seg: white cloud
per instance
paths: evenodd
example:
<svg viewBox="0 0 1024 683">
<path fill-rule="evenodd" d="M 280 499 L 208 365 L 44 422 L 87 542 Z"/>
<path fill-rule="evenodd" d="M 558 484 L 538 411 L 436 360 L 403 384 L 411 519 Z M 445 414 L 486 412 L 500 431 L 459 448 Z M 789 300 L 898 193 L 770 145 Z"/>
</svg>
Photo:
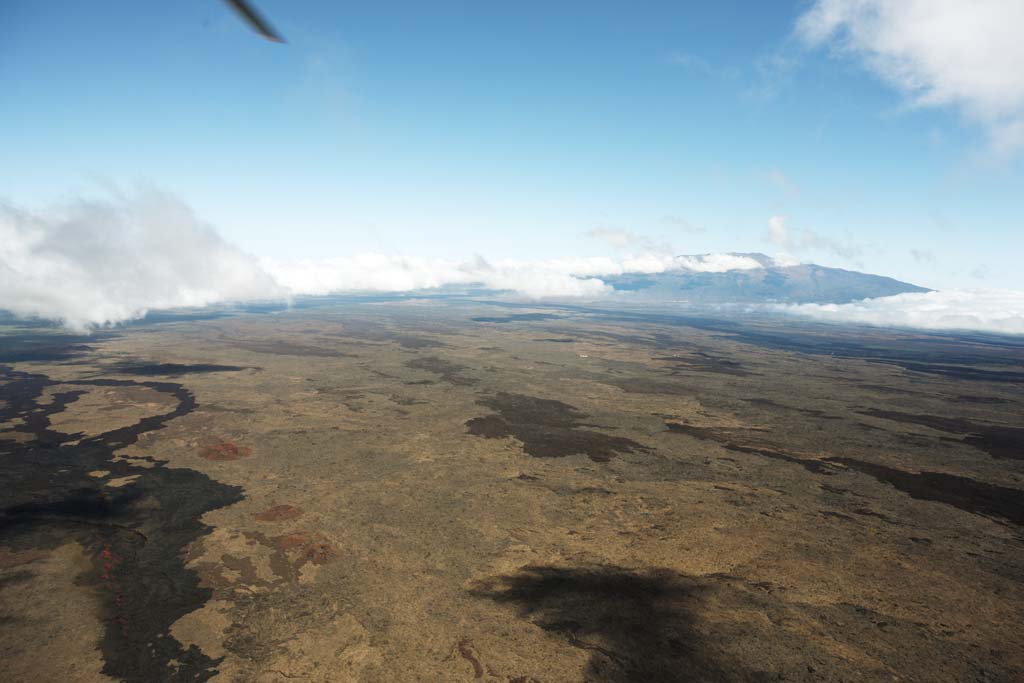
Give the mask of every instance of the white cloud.
<svg viewBox="0 0 1024 683">
<path fill-rule="evenodd" d="M 470 261 L 459 261 L 373 254 L 359 254 L 354 256 L 318 259 L 284 260 L 264 259 L 262 265 L 276 280 L 294 294 L 317 295 L 351 291 L 406 292 L 455 285 L 479 284 L 489 288 L 510 290 L 531 298 L 596 296 L 612 290 L 598 278 L 588 277 L 588 270 L 601 271 L 605 268 L 578 268 L 547 262 L 498 262 L 493 264 L 480 257 Z"/>
<path fill-rule="evenodd" d="M 30 213 L 0 203 L 0 307 L 21 315 L 59 320 L 76 329 L 139 318 L 151 309 L 202 306 L 221 301 L 283 298 L 286 292 L 267 275 L 251 257 L 221 239 L 211 228 L 200 221 L 184 203 L 155 190 L 145 189 L 132 196 L 103 201 L 75 201 L 43 214 Z"/>
<path fill-rule="evenodd" d="M 632 231 L 600 227 L 592 229 L 585 233 L 586 237 L 601 241 L 618 250 L 631 249 L 635 250 L 668 253 L 673 250 L 670 244 L 665 240 L 644 235 Z"/>
<path fill-rule="evenodd" d="M 1004 290 L 948 290 L 923 293 L 909 293 L 845 304 L 820 304 L 772 305 L 769 309 L 830 322 L 940 330 L 967 330 L 1011 334 L 1024 334 L 1024 291 Z"/>
<path fill-rule="evenodd" d="M 182 201 L 152 188 L 100 201 L 78 200 L 43 212 L 28 212 L 0 203 L 0 307 L 21 316 L 53 319 L 79 330 L 142 318 L 149 310 L 201 306 L 224 302 L 275 299 L 353 291 L 406 292 L 455 285 L 477 284 L 534 298 L 599 296 L 613 290 L 600 277 L 633 272 L 654 273 L 681 269 L 708 273 L 761 266 L 753 258 L 723 254 L 675 257 L 663 247 L 627 233 L 626 242 L 653 249 L 645 253 L 615 257 L 582 257 L 529 261 L 475 259 L 463 261 L 372 254 L 292 260 L 270 259 L 258 260 L 225 241 Z"/>
<path fill-rule="evenodd" d="M 774 245 L 786 249 L 792 247 L 786 223 L 786 216 L 771 216 L 768 221 L 769 229 L 768 239 Z"/>
<path fill-rule="evenodd" d="M 619 257 L 575 257 L 530 261 L 505 259 L 489 261 L 479 257 L 471 261 L 461 261 L 366 254 L 350 257 L 290 260 L 263 259 L 262 266 L 291 293 L 317 295 L 348 291 L 412 291 L 451 285 L 479 284 L 489 288 L 509 290 L 534 298 L 557 297 L 597 296 L 613 290 L 599 278 L 630 273 L 652 274 L 675 270 L 698 272 L 722 272 L 730 270 L 758 268 L 762 265 L 750 257 L 727 254 L 709 254 L 693 256 L 676 256 L 661 254 L 647 254 Z"/>
<path fill-rule="evenodd" d="M 794 235 L 786 224 L 786 216 L 777 215 L 769 218 L 767 240 L 773 244 L 787 251 L 797 251 L 814 250 L 828 252 L 859 265 L 863 249 L 860 246 L 851 242 L 844 242 L 823 236 L 810 229 L 804 229 L 799 232 L 799 236 Z M 792 257 L 784 255 L 782 259 L 791 265 Z"/>
<path fill-rule="evenodd" d="M 748 270 L 762 267 L 761 263 L 751 257 L 732 254 L 705 254 L 694 256 L 680 256 L 675 258 L 673 264 L 675 269 L 687 270 L 697 272 L 723 272 L 735 270 Z"/>
<path fill-rule="evenodd" d="M 663 217 L 663 220 L 672 225 L 680 231 L 688 233 L 701 233 L 706 232 L 706 228 L 692 223 L 685 218 L 677 215 L 668 214 Z"/>
<path fill-rule="evenodd" d="M 837 54 L 858 57 L 868 69 L 905 94 L 913 106 L 953 106 L 986 129 L 992 148 L 1004 154 L 1024 147 L 1024 42 L 1020 37 L 1024 21 L 1024 3 L 1019 0 L 818 0 L 797 20 L 796 35 L 812 47 L 829 43 Z"/>
<path fill-rule="evenodd" d="M 732 254 L 708 254 L 689 256 L 653 253 L 615 257 L 576 257 L 530 261 L 473 259 L 464 261 L 367 254 L 344 257 L 297 260 L 255 259 L 222 239 L 178 199 L 150 188 L 102 201 L 75 201 L 53 210 L 33 214 L 0 203 L 0 307 L 21 315 L 60 320 L 76 330 L 143 317 L 148 310 L 182 307 L 198 307 L 220 302 L 262 300 L 355 291 L 415 291 L 450 285 L 480 284 L 493 289 L 511 290 L 525 297 L 598 297 L 612 290 L 601 278 L 626 273 L 657 273 L 669 271 L 718 272 L 762 267 L 754 257 Z M 842 305 L 775 306 L 775 310 L 826 320 L 937 329 L 968 329 L 1024 334 L 1024 292 L 986 291 L 909 294 Z M 771 222 L 783 243 L 791 239 L 780 216 Z"/>
</svg>

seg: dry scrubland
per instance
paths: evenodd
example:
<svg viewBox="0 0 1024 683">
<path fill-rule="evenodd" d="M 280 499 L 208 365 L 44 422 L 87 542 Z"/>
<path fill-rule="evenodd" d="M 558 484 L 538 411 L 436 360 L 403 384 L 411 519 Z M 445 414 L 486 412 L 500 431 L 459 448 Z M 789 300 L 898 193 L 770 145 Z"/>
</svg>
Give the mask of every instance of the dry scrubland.
<svg viewBox="0 0 1024 683">
<path fill-rule="evenodd" d="M 831 328 L 764 319 L 733 323 L 697 318 L 456 302 L 394 301 L 166 322 L 81 339 L 7 327 L 0 343 L 0 677 L 7 681 L 490 681 L 503 683 L 709 681 L 1012 681 L 1024 678 L 1024 418 L 1024 345 L 1008 341 Z"/>
</svg>

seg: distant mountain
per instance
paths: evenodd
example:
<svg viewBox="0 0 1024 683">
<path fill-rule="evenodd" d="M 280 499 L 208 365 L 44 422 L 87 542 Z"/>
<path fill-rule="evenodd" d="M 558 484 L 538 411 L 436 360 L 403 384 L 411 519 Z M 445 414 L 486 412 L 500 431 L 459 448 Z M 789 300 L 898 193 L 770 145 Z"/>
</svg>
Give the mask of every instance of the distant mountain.
<svg viewBox="0 0 1024 683">
<path fill-rule="evenodd" d="M 601 277 L 608 284 L 635 299 L 697 303 L 843 303 L 910 292 L 928 292 L 928 289 L 887 277 L 811 264 L 784 265 L 761 253 L 734 253 L 727 256 L 735 258 L 740 267 L 719 268 L 716 264 L 722 260 L 722 255 L 677 256 L 677 262 L 684 264 L 680 268 L 652 274 L 628 274 Z"/>
</svg>

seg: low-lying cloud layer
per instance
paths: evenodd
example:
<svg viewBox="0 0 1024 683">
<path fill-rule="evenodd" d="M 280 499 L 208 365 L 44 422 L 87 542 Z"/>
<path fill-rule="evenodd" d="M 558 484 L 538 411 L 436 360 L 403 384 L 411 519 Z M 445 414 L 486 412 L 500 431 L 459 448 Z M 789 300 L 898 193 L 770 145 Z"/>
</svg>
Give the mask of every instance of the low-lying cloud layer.
<svg viewBox="0 0 1024 683">
<path fill-rule="evenodd" d="M 762 268 L 760 260 L 741 254 L 675 256 L 657 252 L 611 257 L 582 257 L 529 261 L 476 259 L 460 261 L 371 254 L 301 260 L 257 259 L 225 241 L 180 200 L 152 188 L 99 201 L 76 200 L 48 212 L 29 212 L 0 203 L 0 308 L 21 316 L 56 320 L 73 329 L 82 330 L 141 318 L 150 310 L 263 300 L 288 300 L 295 296 L 365 291 L 408 292 L 454 285 L 478 285 L 530 297 L 599 297 L 614 291 L 602 278 L 630 273 L 652 274 L 670 271 L 721 272 Z M 967 329 L 1024 334 L 1024 292 L 933 292 L 925 294 L 909 294 L 842 305 L 777 306 L 775 310 L 826 320 L 936 329 Z M 773 219 L 772 228 L 785 235 L 785 223 Z M 794 265 L 790 261 L 775 258 L 774 265 Z"/>
<path fill-rule="evenodd" d="M 268 273 L 291 293 L 298 295 L 321 295 L 351 291 L 403 292 L 436 288 L 448 285 L 481 285 L 488 288 L 513 291 L 532 298 L 595 296 L 608 292 L 610 288 L 599 279 L 592 277 L 577 277 L 570 267 L 553 262 L 497 262 L 493 264 L 480 257 L 470 261 L 457 261 L 371 254 L 359 254 L 354 256 L 320 259 L 282 260 L 267 259 L 262 262 Z"/>
<path fill-rule="evenodd" d="M 147 310 L 181 307 L 196 307 L 229 300 L 248 300 L 286 297 L 287 293 L 252 257 L 226 242 L 209 226 L 200 221 L 186 204 L 170 196 L 152 189 L 103 201 L 76 200 L 44 214 L 35 214 L 0 203 L 0 307 L 22 316 L 35 316 L 62 321 L 69 327 L 78 329 L 142 317 Z"/>
<path fill-rule="evenodd" d="M 591 297 L 609 293 L 613 290 L 599 277 L 635 273 L 653 274 L 674 270 L 687 270 L 695 272 L 720 272 L 761 267 L 760 263 L 749 257 L 730 254 L 708 254 L 696 256 L 677 256 L 654 254 L 618 257 L 587 257 L 525 261 L 503 259 L 491 262 L 479 256 L 471 262 L 371 254 L 360 254 L 355 256 L 324 259 L 281 260 L 265 259 L 262 264 L 275 280 L 294 294 L 319 295 L 350 291 L 411 291 L 453 285 L 481 285 L 490 289 L 509 290 L 531 298 L 560 297 Z"/>
<path fill-rule="evenodd" d="M 21 316 L 58 320 L 77 330 L 140 318 L 150 310 L 258 300 L 286 300 L 293 296 L 358 291 L 401 292 L 470 284 L 514 292 L 527 297 L 594 297 L 612 291 L 599 277 L 630 272 L 655 273 L 675 269 L 709 272 L 760 267 L 752 258 L 726 254 L 677 257 L 663 254 L 526 261 L 477 259 L 462 261 L 368 254 L 344 257 L 295 260 L 257 259 L 223 240 L 212 227 L 202 222 L 187 205 L 171 195 L 150 188 L 101 200 L 76 200 L 43 212 L 29 212 L 0 202 L 0 308 Z"/>
<path fill-rule="evenodd" d="M 948 290 L 923 293 L 909 293 L 845 304 L 804 304 L 771 306 L 771 310 L 808 317 L 828 322 L 865 324 L 878 326 L 901 327 L 935 330 L 967 330 L 1009 334 L 1024 334 L 1024 292 L 1011 290 Z"/>
</svg>

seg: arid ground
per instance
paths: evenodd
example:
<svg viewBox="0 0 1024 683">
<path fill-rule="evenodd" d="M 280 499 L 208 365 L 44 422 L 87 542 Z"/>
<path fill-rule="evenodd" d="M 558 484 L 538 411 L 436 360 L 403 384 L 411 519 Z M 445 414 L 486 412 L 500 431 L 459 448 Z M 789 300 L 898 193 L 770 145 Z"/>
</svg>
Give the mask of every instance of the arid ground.
<svg viewBox="0 0 1024 683">
<path fill-rule="evenodd" d="M 755 317 L 730 320 L 675 314 L 475 301 L 394 298 L 341 301 L 285 310 L 174 318 L 78 337 L 42 327 L 3 327 L 0 348 L 0 680 L 13 682 L 82 681 L 484 681 L 504 683 L 710 681 L 1021 681 L 1024 671 L 1024 341 L 837 327 Z"/>
</svg>

